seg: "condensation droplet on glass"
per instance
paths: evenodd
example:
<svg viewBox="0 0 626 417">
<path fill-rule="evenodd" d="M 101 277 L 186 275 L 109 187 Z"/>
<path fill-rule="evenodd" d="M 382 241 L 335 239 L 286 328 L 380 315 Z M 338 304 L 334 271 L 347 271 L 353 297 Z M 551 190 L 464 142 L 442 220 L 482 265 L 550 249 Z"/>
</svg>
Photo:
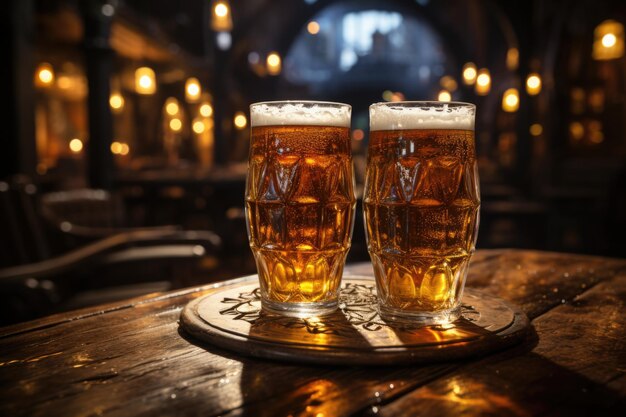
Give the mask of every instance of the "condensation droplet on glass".
<svg viewBox="0 0 626 417">
<path fill-rule="evenodd" d="M 379 410 L 378 407 L 374 406 L 372 406 L 372 412 L 374 413 L 378 413 Z"/>
</svg>

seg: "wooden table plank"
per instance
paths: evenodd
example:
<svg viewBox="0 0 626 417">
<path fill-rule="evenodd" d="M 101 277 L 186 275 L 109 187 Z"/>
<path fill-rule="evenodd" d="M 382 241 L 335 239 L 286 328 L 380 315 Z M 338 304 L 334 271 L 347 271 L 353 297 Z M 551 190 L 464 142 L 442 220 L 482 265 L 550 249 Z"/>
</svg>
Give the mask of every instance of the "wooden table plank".
<svg viewBox="0 0 626 417">
<path fill-rule="evenodd" d="M 392 416 L 402 412 L 411 415 L 421 414 L 435 416 L 458 415 L 513 415 L 518 416 L 551 415 L 575 416 L 580 415 L 626 415 L 626 409 L 626 317 L 623 312 L 626 299 L 626 268 L 621 267 L 610 280 L 601 283 L 535 319 L 533 324 L 539 337 L 533 351 L 525 352 L 520 348 L 465 366 L 456 372 L 426 385 L 396 401 L 377 410 L 380 416 Z"/>
<path fill-rule="evenodd" d="M 218 349 L 201 345 L 179 333 L 177 321 L 181 309 L 188 301 L 209 291 L 211 286 L 125 302 L 56 316 L 0 330 L 0 382 L 4 388 L 0 393 L 0 414 L 5 415 L 129 415 L 153 414 L 252 415 L 353 415 L 374 410 L 391 415 L 409 410 L 418 411 L 414 404 L 436 407 L 437 401 L 426 402 L 428 395 L 446 395 L 467 378 L 483 385 L 468 385 L 487 390 L 474 396 L 494 394 L 495 401 L 507 392 L 498 391 L 504 383 L 524 385 L 547 377 L 557 388 L 561 377 L 565 395 L 571 395 L 584 385 L 592 396 L 609 403 L 625 393 L 622 374 L 609 371 L 623 350 L 623 322 L 615 321 L 618 326 L 608 339 L 601 337 L 590 325 L 582 305 L 572 312 L 559 313 L 583 302 L 608 308 L 624 297 L 621 281 L 626 267 L 626 261 L 540 252 L 503 250 L 478 252 L 473 262 L 468 283 L 520 304 L 535 320 L 540 342 L 533 352 L 517 349 L 477 361 L 416 367 L 356 368 L 302 366 L 240 357 Z M 579 362 L 558 346 L 561 340 L 553 335 L 560 321 L 569 321 L 573 333 L 563 337 L 573 346 L 592 348 L 593 354 Z M 369 264 L 350 268 L 357 273 L 368 272 Z M 615 292 L 589 302 L 586 297 Z M 587 334 L 591 335 L 593 343 L 583 338 Z M 538 398 L 545 402 L 548 398 L 537 393 Z M 596 359 L 606 353 L 606 360 Z M 582 340 L 575 340 L 578 331 Z M 528 367 L 528 374 L 519 373 Z M 535 409 L 517 407 L 522 411 Z"/>
</svg>

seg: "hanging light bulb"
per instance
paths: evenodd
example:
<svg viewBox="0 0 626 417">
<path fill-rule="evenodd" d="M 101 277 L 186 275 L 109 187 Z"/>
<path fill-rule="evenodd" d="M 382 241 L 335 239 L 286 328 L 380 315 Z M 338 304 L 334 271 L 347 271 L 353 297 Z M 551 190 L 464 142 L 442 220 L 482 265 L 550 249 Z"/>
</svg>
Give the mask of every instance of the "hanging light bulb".
<svg viewBox="0 0 626 417">
<path fill-rule="evenodd" d="M 35 85 L 39 87 L 48 87 L 52 85 L 54 81 L 55 77 L 54 70 L 51 64 L 44 62 L 37 67 L 35 79 Z"/>
<path fill-rule="evenodd" d="M 244 113 L 240 111 L 236 113 L 234 117 L 233 122 L 235 126 L 238 130 L 244 129 L 247 125 L 247 119 L 245 113 Z"/>
<path fill-rule="evenodd" d="M 594 31 L 594 36 L 593 51 L 592 55 L 595 60 L 607 60 L 621 58 L 624 54 L 624 26 L 619 22 L 612 20 L 606 20 L 599 24 Z"/>
<path fill-rule="evenodd" d="M 164 106 L 166 113 L 170 116 L 175 116 L 179 113 L 180 109 L 179 103 L 177 99 L 174 97 L 170 97 L 166 99 L 165 106 Z"/>
<path fill-rule="evenodd" d="M 479 70 L 476 78 L 475 89 L 476 94 L 484 96 L 488 94 L 490 90 L 491 86 L 491 79 L 489 70 L 485 68 Z"/>
<path fill-rule="evenodd" d="M 182 121 L 178 118 L 174 118 L 169 122 L 169 126 L 172 131 L 177 132 L 181 131 L 182 127 Z"/>
<path fill-rule="evenodd" d="M 542 87 L 542 83 L 540 75 L 536 73 L 532 73 L 530 74 L 529 74 L 526 80 L 526 90 L 529 95 L 536 95 L 540 93 Z"/>
<path fill-rule="evenodd" d="M 119 92 L 115 92 L 110 95 L 110 96 L 109 104 L 114 113 L 118 113 L 122 111 L 124 107 L 125 101 L 123 96 Z"/>
<path fill-rule="evenodd" d="M 69 147 L 72 152 L 75 153 L 80 153 L 83 149 L 83 143 L 81 139 L 77 138 L 73 138 L 69 143 Z"/>
<path fill-rule="evenodd" d="M 202 119 L 198 118 L 195 118 L 192 124 L 192 130 L 197 134 L 202 134 L 205 130 L 206 128 L 205 123 Z"/>
<path fill-rule="evenodd" d="M 276 52 L 271 52 L 266 59 L 266 65 L 268 74 L 272 75 L 276 75 L 280 74 L 282 67 L 281 59 L 280 55 Z"/>
<path fill-rule="evenodd" d="M 185 97 L 187 102 L 194 103 L 199 101 L 202 91 L 201 86 L 197 78 L 192 77 L 187 79 L 185 86 Z"/>
<path fill-rule="evenodd" d="M 213 109 L 210 103 L 205 103 L 201 105 L 199 109 L 199 113 L 204 117 L 211 117 L 213 114 Z"/>
<path fill-rule="evenodd" d="M 472 85 L 475 83 L 477 75 L 477 70 L 476 65 L 472 62 L 467 62 L 463 67 L 463 72 L 462 72 L 464 84 L 468 85 Z"/>
<path fill-rule="evenodd" d="M 438 101 L 444 102 L 448 102 L 451 101 L 451 93 L 446 90 L 441 90 L 438 95 Z"/>
<path fill-rule="evenodd" d="M 519 91 L 515 88 L 508 88 L 504 93 L 502 99 L 502 109 L 506 112 L 516 112 L 519 107 Z"/>
<path fill-rule="evenodd" d="M 135 72 L 135 89 L 138 94 L 150 95 L 156 93 L 156 85 L 155 74 L 154 70 L 148 67 L 139 67 Z"/>
<path fill-rule="evenodd" d="M 212 9 L 211 27 L 214 31 L 221 32 L 227 32 L 232 30 L 233 26 L 232 18 L 231 13 L 231 9 L 228 0 L 218 0 L 214 1 L 213 0 Z"/>
</svg>

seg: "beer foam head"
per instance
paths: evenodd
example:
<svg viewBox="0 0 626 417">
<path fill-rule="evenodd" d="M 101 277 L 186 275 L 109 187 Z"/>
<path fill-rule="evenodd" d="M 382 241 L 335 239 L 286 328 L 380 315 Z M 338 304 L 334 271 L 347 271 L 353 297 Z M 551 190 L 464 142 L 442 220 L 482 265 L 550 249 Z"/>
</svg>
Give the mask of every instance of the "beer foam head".
<svg viewBox="0 0 626 417">
<path fill-rule="evenodd" d="M 307 101 L 282 101 L 278 102 L 265 102 L 252 104 L 250 107 L 251 121 L 251 126 L 306 125 L 325 126 L 346 127 L 350 128 L 351 107 L 350 105 L 339 103 Z"/>
<path fill-rule="evenodd" d="M 451 102 L 386 102 L 371 104 L 370 109 L 370 131 L 391 130 L 426 129 L 437 129 L 474 130 L 475 105 L 467 103 Z"/>
</svg>

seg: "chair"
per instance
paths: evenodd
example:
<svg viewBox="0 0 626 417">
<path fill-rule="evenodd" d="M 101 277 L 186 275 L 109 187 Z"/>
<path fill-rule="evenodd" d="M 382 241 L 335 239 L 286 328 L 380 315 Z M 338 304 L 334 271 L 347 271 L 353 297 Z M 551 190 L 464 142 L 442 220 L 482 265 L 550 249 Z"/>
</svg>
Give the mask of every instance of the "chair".
<svg viewBox="0 0 626 417">
<path fill-rule="evenodd" d="M 53 216 L 60 212 L 51 209 L 56 202 L 68 199 L 49 196 L 46 204 L 38 204 L 37 188 L 27 177 L 20 176 L 0 182 L 0 325 L 20 321 L 50 313 L 131 296 L 183 286 L 190 271 L 196 268 L 215 269 L 219 263 L 216 256 L 222 241 L 215 233 L 208 231 L 185 231 L 172 227 L 138 229 L 117 227 L 120 223 L 112 222 L 118 215 L 107 210 L 116 204 L 106 192 L 86 191 L 75 194 L 86 198 L 79 204 L 72 221 Z M 59 230 L 72 238 L 78 237 L 87 242 L 71 250 L 59 253 L 46 231 L 45 223 L 56 218 Z M 77 213 L 83 213 L 85 224 L 91 219 L 102 227 L 85 226 L 74 223 L 80 218 Z M 39 208 L 50 209 L 44 216 Z"/>
<path fill-rule="evenodd" d="M 43 194 L 40 199 L 41 215 L 44 225 L 58 248 L 71 249 L 117 233 L 141 230 L 164 231 L 162 232 L 181 230 L 179 226 L 172 225 L 136 228 L 127 226 L 125 209 L 122 199 L 118 196 L 107 191 L 98 189 L 77 189 L 79 190 L 60 191 Z"/>
</svg>

